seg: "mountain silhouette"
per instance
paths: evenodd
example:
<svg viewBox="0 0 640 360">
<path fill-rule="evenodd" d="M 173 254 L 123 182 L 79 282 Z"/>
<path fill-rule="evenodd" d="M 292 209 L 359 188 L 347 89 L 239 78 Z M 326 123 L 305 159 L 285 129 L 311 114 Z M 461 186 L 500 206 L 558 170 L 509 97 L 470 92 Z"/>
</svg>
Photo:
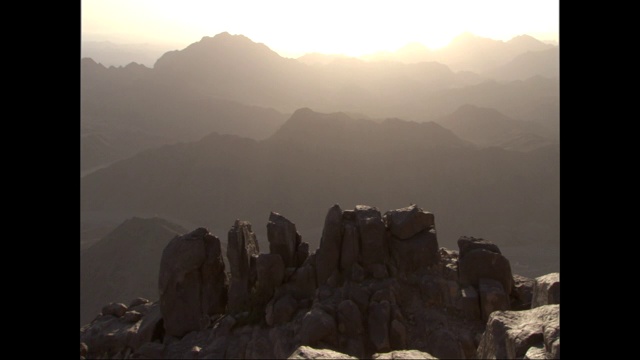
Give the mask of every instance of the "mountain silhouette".
<svg viewBox="0 0 640 360">
<path fill-rule="evenodd" d="M 443 216 L 437 231 L 444 244 L 452 243 L 461 234 L 478 234 L 512 246 L 542 241 L 555 245 L 559 240 L 559 164 L 558 147 L 551 146 L 524 153 L 495 148 L 477 149 L 437 124 L 420 124 L 396 119 L 381 122 L 354 120 L 343 114 L 319 114 L 308 109 L 300 109 L 271 137 L 262 141 L 213 133 L 195 142 L 176 144 L 148 150 L 88 175 L 81 180 L 81 221 L 86 222 L 97 216 L 128 217 L 137 214 L 152 214 L 206 226 L 222 234 L 237 217 L 260 224 L 271 210 L 288 214 L 312 246 L 318 245 L 321 214 L 328 198 L 347 207 L 361 203 L 374 202 L 389 209 L 417 202 L 426 204 Z M 555 266 L 557 258 L 555 254 L 537 263 L 536 255 L 527 254 L 535 265 L 526 271 L 535 272 L 535 266 Z M 262 243 L 265 239 L 264 229 L 254 229 Z M 415 138 L 404 140 L 409 132 L 416 133 Z"/>
</svg>

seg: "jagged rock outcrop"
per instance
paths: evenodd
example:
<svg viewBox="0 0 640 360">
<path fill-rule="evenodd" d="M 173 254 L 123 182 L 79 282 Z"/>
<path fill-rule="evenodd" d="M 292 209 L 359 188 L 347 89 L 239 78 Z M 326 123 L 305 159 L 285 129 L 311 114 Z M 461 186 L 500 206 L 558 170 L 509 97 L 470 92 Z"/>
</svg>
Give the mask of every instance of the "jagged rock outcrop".
<svg viewBox="0 0 640 360">
<path fill-rule="evenodd" d="M 205 329 L 209 324 L 211 315 L 224 313 L 226 309 L 227 287 L 224 271 L 225 266 L 222 258 L 220 240 L 203 228 L 198 228 L 190 233 L 174 238 L 165 248 L 162 255 L 160 267 L 159 285 L 160 303 L 166 334 L 172 336 L 181 337 L 192 331 Z"/>
<path fill-rule="evenodd" d="M 271 254 L 278 254 L 282 258 L 285 268 L 294 267 L 301 265 L 300 261 L 304 255 L 298 255 L 298 248 L 301 244 L 301 235 L 297 232 L 295 224 L 280 214 L 272 212 L 269 217 L 269 221 L 267 225 L 267 233 L 270 251 Z"/>
<path fill-rule="evenodd" d="M 467 358 L 508 354 L 539 356 L 543 348 L 545 356 L 559 356 L 559 321 L 537 309 L 519 312 L 501 311 L 531 303 L 534 280 L 511 275 L 509 263 L 496 245 L 484 240 L 464 237 L 459 240 L 460 252 L 438 248 L 434 216 L 414 205 L 382 214 L 375 207 L 359 206 L 345 211 L 335 204 L 328 210 L 319 250 L 311 253 L 291 221 L 282 215 L 271 212 L 267 226 L 270 253 L 261 255 L 249 222 L 237 220 L 229 231 L 227 253 L 230 273 L 225 272 L 218 239 L 202 227 L 172 240 L 163 251 L 159 277 L 160 301 L 155 303 L 137 298 L 129 305 L 109 303 L 99 317 L 81 329 L 81 349 L 88 357 L 151 358 L 288 358 L 305 359 L 328 358 Z M 555 291 L 554 283 L 541 276 L 537 295 L 546 299 Z M 515 345 L 503 345 L 513 336 Z"/>
<path fill-rule="evenodd" d="M 560 273 L 551 273 L 546 275 L 536 278 L 533 288 L 531 307 L 534 308 L 545 305 L 552 304 L 560 304 Z"/>
<path fill-rule="evenodd" d="M 250 280 L 257 280 L 251 278 L 251 257 L 259 255 L 259 246 L 256 237 L 251 228 L 251 223 L 244 221 L 236 220 L 233 226 L 228 233 L 227 258 L 229 262 L 231 277 L 229 285 L 228 298 L 228 311 L 235 312 L 246 310 L 248 307 L 250 291 L 254 285 Z"/>
<path fill-rule="evenodd" d="M 462 237 L 457 241 L 460 251 L 458 264 L 459 280 L 463 286 L 471 285 L 479 289 L 479 280 L 482 278 L 492 279 L 501 283 L 506 294 L 510 294 L 513 286 L 513 278 L 509 261 L 500 252 L 497 246 L 482 239 Z"/>
<path fill-rule="evenodd" d="M 528 356 L 539 356 L 540 349 L 544 349 L 545 358 L 552 359 L 559 358 L 560 327 L 559 323 L 560 311 L 560 305 L 544 305 L 534 309 L 522 311 L 497 311 L 491 314 L 480 342 L 477 352 L 478 358 L 486 359 L 507 358 L 521 358 L 528 354 Z"/>
</svg>

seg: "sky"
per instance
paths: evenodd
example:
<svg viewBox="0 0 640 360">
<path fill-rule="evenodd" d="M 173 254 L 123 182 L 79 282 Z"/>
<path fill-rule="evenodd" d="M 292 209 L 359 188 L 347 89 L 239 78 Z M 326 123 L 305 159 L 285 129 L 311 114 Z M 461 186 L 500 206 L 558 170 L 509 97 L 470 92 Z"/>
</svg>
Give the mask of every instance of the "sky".
<svg viewBox="0 0 640 360">
<path fill-rule="evenodd" d="M 410 43 L 417 42 L 434 49 L 445 46 L 455 37 L 465 32 L 498 40 L 507 40 L 526 33 L 540 40 L 559 42 L 559 0 L 413 0 L 375 1 L 348 0 L 334 1 L 277 0 L 259 1 L 237 0 L 216 1 L 212 0 L 81 0 L 82 41 L 108 41 L 125 44 L 165 44 L 176 49 L 183 48 L 205 36 L 213 36 L 222 32 L 245 35 L 255 42 L 263 43 L 284 57 L 296 57 L 312 52 L 358 56 L 383 51 L 394 51 Z"/>
</svg>

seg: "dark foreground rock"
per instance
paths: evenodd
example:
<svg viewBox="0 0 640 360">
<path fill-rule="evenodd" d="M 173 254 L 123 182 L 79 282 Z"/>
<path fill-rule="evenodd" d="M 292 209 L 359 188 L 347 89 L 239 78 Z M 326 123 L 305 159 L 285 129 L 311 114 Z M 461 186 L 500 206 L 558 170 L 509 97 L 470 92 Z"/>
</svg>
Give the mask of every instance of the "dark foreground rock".
<svg viewBox="0 0 640 360">
<path fill-rule="evenodd" d="M 162 255 L 159 279 L 160 299 L 158 303 L 136 298 L 128 307 L 123 304 L 108 304 L 93 322 L 81 328 L 81 354 L 89 358 L 240 358 L 251 359 L 274 358 L 316 359 L 372 358 L 383 359 L 502 357 L 559 357 L 559 305 L 544 305 L 532 310 L 504 311 L 512 307 L 521 309 L 532 303 L 534 290 L 541 302 L 555 301 L 559 280 L 552 276 L 528 279 L 512 275 L 509 263 L 495 244 L 482 239 L 460 238 L 460 252 L 439 248 L 433 215 L 415 206 L 386 212 L 383 217 L 375 207 L 357 205 L 354 210 L 343 210 L 335 204 L 326 214 L 320 249 L 311 252 L 291 221 L 281 214 L 271 213 L 267 227 L 270 253 L 260 253 L 257 240 L 248 222 L 237 220 L 229 230 L 227 253 L 230 268 L 225 271 L 219 239 L 202 227 L 169 242 Z"/>
</svg>

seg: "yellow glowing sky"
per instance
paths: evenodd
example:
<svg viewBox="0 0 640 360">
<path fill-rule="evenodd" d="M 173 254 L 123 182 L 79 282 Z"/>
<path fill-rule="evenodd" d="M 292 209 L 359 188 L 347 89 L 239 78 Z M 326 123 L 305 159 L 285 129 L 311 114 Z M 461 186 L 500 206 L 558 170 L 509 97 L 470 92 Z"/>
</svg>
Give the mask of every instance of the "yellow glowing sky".
<svg viewBox="0 0 640 360">
<path fill-rule="evenodd" d="M 309 52 L 317 52 L 357 56 L 385 50 L 393 51 L 412 42 L 421 43 L 433 49 L 447 45 L 453 38 L 464 32 L 499 40 L 508 40 L 518 35 L 527 34 L 542 40 L 559 41 L 559 0 L 440 0 L 436 1 L 422 0 L 407 1 L 403 0 L 370 1 L 350 0 L 296 1 L 196 0 L 82 0 L 82 36 L 85 41 L 110 41 L 118 43 L 152 43 L 169 44 L 177 48 L 182 48 L 207 36 L 213 36 L 221 32 L 245 35 L 254 41 L 263 43 L 283 56 L 296 57 Z"/>
</svg>

